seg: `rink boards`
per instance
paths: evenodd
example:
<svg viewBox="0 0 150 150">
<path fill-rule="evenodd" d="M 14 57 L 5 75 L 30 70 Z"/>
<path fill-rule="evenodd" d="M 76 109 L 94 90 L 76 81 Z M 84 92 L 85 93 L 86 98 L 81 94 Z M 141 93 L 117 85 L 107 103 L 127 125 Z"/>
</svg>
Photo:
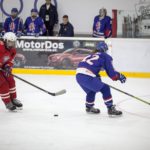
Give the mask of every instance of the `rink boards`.
<svg viewBox="0 0 150 150">
<path fill-rule="evenodd" d="M 44 75 L 75 75 L 76 73 L 76 71 L 74 70 L 48 70 L 44 69 L 46 70 L 42 69 L 13 69 L 13 73 L 18 74 L 37 74 L 41 75 L 39 74 Z M 128 77 L 137 78 L 150 78 L 150 73 L 134 72 L 121 72 L 124 74 Z M 103 71 L 99 74 L 104 77 L 108 75 L 105 74 L 107 73 Z"/>
<path fill-rule="evenodd" d="M 116 38 L 106 39 L 74 37 L 75 38 L 63 37 L 37 37 L 39 38 L 31 37 L 21 37 L 17 42 L 17 56 L 15 61 L 15 65 L 13 71 L 14 73 L 25 74 L 38 74 L 61 75 L 76 75 L 76 69 L 78 62 L 82 61 L 85 56 L 89 55 L 99 41 L 105 41 L 108 45 L 109 48 L 108 53 L 112 56 L 113 60 L 113 64 L 116 70 L 123 73 L 128 77 L 150 78 L 150 39 L 130 39 Z M 101 72 L 101 76 L 106 76 L 106 72 Z"/>
</svg>

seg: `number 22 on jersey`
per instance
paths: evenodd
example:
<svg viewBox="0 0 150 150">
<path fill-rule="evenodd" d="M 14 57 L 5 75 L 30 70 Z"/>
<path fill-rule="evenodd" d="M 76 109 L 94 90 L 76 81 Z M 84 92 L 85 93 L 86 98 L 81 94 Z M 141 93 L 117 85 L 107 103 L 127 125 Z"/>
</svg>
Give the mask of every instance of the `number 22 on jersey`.
<svg viewBox="0 0 150 150">
<path fill-rule="evenodd" d="M 100 59 L 99 58 L 99 55 L 95 54 L 94 55 L 88 56 L 83 59 L 82 62 L 85 62 L 89 64 L 89 65 L 93 65 L 93 61 L 96 60 Z"/>
</svg>

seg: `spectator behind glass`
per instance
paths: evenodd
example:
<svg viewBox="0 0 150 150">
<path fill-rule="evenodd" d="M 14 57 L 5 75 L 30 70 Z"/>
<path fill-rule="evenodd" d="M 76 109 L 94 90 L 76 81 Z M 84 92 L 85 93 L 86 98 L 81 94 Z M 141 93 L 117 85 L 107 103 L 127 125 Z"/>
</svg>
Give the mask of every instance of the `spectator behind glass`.
<svg viewBox="0 0 150 150">
<path fill-rule="evenodd" d="M 31 11 L 31 15 L 32 16 L 28 17 L 27 18 L 24 25 L 25 34 L 28 36 L 38 36 L 42 35 L 46 32 L 46 28 L 44 23 L 42 19 L 42 17 L 41 19 L 38 15 L 38 13 L 37 9 L 32 9 Z"/>
<path fill-rule="evenodd" d="M 41 6 L 39 14 L 39 16 L 43 19 L 46 26 L 47 32 L 43 35 L 47 36 L 45 35 L 49 36 L 53 36 L 53 33 L 54 25 L 58 23 L 58 14 L 55 6 L 51 4 L 51 0 L 45 0 L 46 2 L 45 4 Z"/>
<path fill-rule="evenodd" d="M 70 23 L 67 15 L 64 15 L 63 18 L 63 23 L 60 24 L 59 36 L 68 37 L 73 37 L 74 35 L 74 29 L 71 23 Z"/>
<path fill-rule="evenodd" d="M 105 8 L 101 8 L 99 12 L 99 15 L 94 18 L 93 29 L 93 37 L 103 38 L 107 38 L 111 37 L 112 31 L 112 26 L 111 21 L 112 19 L 108 16 L 107 15 L 107 10 Z"/>
<path fill-rule="evenodd" d="M 19 17 L 18 16 L 18 9 L 16 8 L 12 8 L 10 17 L 6 18 L 6 20 L 5 20 L 3 29 L 2 34 L 3 36 L 5 33 L 6 32 L 12 32 L 15 33 L 19 38 L 22 34 L 23 28 L 23 20 Z"/>
</svg>

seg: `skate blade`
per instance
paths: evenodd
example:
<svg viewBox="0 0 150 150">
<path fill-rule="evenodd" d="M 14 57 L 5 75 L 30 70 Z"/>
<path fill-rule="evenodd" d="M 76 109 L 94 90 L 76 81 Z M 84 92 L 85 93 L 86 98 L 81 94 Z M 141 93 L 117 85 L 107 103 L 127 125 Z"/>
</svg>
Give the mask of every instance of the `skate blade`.
<svg viewBox="0 0 150 150">
<path fill-rule="evenodd" d="M 92 115 L 97 115 L 101 113 L 99 111 L 99 113 L 87 112 L 85 113 Z"/>
<path fill-rule="evenodd" d="M 23 107 L 16 107 L 16 110 L 23 110 Z"/>
<path fill-rule="evenodd" d="M 123 114 L 117 115 L 112 115 L 108 114 L 109 117 L 112 118 L 118 118 L 123 116 Z"/>
<path fill-rule="evenodd" d="M 17 111 L 17 109 L 13 110 L 9 110 L 8 108 L 9 113 L 10 112 L 16 113 Z"/>
</svg>

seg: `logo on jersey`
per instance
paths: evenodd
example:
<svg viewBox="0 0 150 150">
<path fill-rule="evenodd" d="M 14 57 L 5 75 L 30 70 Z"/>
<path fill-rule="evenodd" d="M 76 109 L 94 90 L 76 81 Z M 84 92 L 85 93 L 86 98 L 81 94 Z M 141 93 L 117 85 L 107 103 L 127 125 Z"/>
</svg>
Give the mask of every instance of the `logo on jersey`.
<svg viewBox="0 0 150 150">
<path fill-rule="evenodd" d="M 33 22 L 29 24 L 29 31 L 35 31 L 35 26 L 34 22 Z"/>
<path fill-rule="evenodd" d="M 16 26 L 14 22 L 11 22 L 9 26 L 9 29 L 14 32 L 15 28 L 15 26 Z"/>
<path fill-rule="evenodd" d="M 96 30 L 99 31 L 101 27 L 101 22 L 99 20 L 96 24 Z"/>
</svg>

